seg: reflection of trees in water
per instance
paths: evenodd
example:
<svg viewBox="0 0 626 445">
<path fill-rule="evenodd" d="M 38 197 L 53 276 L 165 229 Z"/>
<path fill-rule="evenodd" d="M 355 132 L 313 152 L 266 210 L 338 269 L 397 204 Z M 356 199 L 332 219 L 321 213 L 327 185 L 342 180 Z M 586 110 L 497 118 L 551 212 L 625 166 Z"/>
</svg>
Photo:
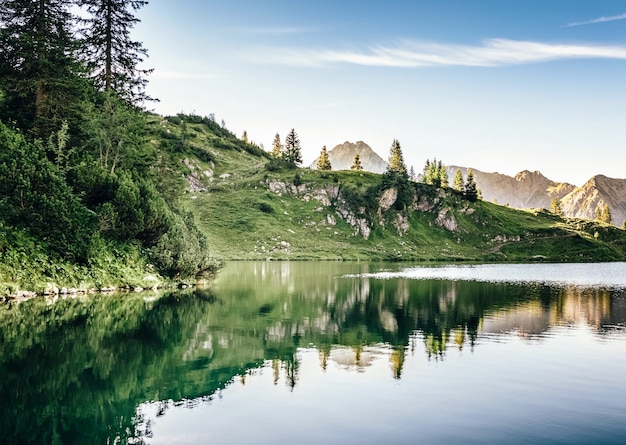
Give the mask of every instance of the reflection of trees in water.
<svg viewBox="0 0 626 445">
<path fill-rule="evenodd" d="M 392 378 L 401 379 L 407 352 L 423 348 L 432 360 L 444 359 L 447 348 L 473 347 L 481 333 L 513 333 L 538 338 L 556 324 L 586 323 L 603 336 L 626 324 L 626 311 L 623 291 L 567 289 L 536 285 L 527 286 L 462 282 L 399 280 L 378 280 L 358 277 L 336 278 L 336 274 L 306 275 L 306 264 L 283 263 L 255 266 L 250 283 L 238 288 L 236 275 L 226 287 L 190 295 L 169 295 L 147 304 L 141 296 L 114 297 L 90 297 L 83 300 L 62 300 L 49 305 L 43 300 L 32 300 L 19 305 L 0 307 L 0 410 L 0 430 L 17 444 L 61 441 L 65 443 L 102 443 L 149 434 L 150 424 L 135 408 L 146 401 L 161 401 L 157 411 L 163 413 L 174 404 L 183 403 L 191 406 L 212 399 L 238 375 L 244 385 L 246 377 L 267 363 L 273 369 L 275 382 L 283 379 L 292 390 L 300 379 L 299 347 L 312 345 L 319 351 L 321 368 L 326 369 L 330 362 L 362 372 L 377 357 L 388 359 Z M 386 345 L 385 349 L 373 350 L 378 345 Z"/>
</svg>

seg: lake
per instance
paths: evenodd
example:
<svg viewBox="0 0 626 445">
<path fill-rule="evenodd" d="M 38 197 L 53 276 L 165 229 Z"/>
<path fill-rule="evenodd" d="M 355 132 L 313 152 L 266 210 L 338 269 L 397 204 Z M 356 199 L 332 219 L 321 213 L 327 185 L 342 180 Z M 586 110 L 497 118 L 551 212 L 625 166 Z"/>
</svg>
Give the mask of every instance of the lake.
<svg viewBox="0 0 626 445">
<path fill-rule="evenodd" d="M 624 444 L 626 427 L 626 263 L 573 264 L 427 265 L 334 262 L 230 262 L 208 288 L 161 294 L 96 295 L 55 300 L 36 299 L 0 307 L 0 443 L 153 444 L 261 444 L 278 442 L 355 444 L 406 443 L 474 444 L 495 443 L 522 444 Z"/>
</svg>

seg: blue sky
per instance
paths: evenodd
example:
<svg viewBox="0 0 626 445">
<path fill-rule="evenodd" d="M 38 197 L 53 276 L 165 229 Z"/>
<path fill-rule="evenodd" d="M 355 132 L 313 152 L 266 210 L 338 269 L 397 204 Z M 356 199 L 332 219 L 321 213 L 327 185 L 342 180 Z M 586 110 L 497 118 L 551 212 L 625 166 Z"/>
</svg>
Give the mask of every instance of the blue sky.
<svg viewBox="0 0 626 445">
<path fill-rule="evenodd" d="M 151 0 L 138 14 L 142 21 L 133 34 L 149 51 L 148 67 L 155 68 L 147 91 L 161 101 L 148 106 L 160 114 L 191 113 L 206 115 L 213 113 L 239 136 L 245 129 L 251 139 L 269 149 L 276 132 L 283 138 L 292 127 L 299 133 L 306 165 L 311 162 L 325 144 L 329 149 L 342 142 L 364 140 L 386 160 L 393 138 L 400 140 L 406 162 L 420 172 L 426 159 L 435 157 L 446 163 L 513 175 L 522 170 L 539 170 L 551 179 L 581 185 L 596 173 L 626 179 L 626 2 L 605 0 L 502 0 L 326 1 Z"/>
</svg>

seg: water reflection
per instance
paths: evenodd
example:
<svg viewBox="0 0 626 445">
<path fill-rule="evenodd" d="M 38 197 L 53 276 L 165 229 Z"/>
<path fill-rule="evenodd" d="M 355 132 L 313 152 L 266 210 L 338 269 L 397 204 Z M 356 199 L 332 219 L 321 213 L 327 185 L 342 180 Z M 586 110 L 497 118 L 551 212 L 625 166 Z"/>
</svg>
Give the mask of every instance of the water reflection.
<svg viewBox="0 0 626 445">
<path fill-rule="evenodd" d="M 402 278 L 378 279 L 376 273 L 396 273 L 402 266 L 340 263 L 235 263 L 228 266 L 209 290 L 159 295 L 92 296 L 81 299 L 51 302 L 36 300 L 0 307 L 0 428 L 7 443 L 109 443 L 140 442 L 150 438 L 151 422 L 137 408 L 147 401 L 157 406 L 156 415 L 161 416 L 177 404 L 192 407 L 220 396 L 222 390 L 236 378 L 243 384 L 254 374 L 270 369 L 274 383 L 293 391 L 304 379 L 301 356 L 303 350 L 316 350 L 321 371 L 331 366 L 363 374 L 376 363 L 387 361 L 391 380 L 403 379 L 408 354 L 425 354 L 431 361 L 445 361 L 450 350 L 474 350 L 481 342 L 501 338 L 541 339 L 549 337 L 555 328 L 584 325 L 593 330 L 595 337 L 625 336 L 626 310 L 622 288 L 550 286 L 542 283 L 513 284 Z"/>
</svg>

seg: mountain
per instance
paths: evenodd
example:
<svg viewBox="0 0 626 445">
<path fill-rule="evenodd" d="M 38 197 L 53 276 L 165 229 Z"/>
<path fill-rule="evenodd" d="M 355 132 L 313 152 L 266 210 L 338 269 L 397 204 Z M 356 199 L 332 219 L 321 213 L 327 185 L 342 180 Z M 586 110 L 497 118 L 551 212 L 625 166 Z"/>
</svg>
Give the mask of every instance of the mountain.
<svg viewBox="0 0 626 445">
<path fill-rule="evenodd" d="M 615 179 L 600 175 L 595 176 L 580 188 L 568 183 L 558 183 L 547 178 L 538 171 L 531 172 L 526 170 L 518 173 L 514 177 L 498 173 L 486 173 L 479 170 L 473 169 L 474 175 L 478 188 L 480 188 L 485 201 L 491 201 L 517 208 L 550 208 L 552 199 L 556 196 L 560 201 L 564 216 L 587 219 L 595 219 L 597 206 L 608 204 L 612 214 L 613 222 L 616 226 L 621 226 L 626 218 L 626 179 Z M 458 167 L 466 178 L 468 167 L 447 166 L 447 171 L 451 182 Z"/>
<path fill-rule="evenodd" d="M 333 170 L 350 170 L 356 153 L 358 153 L 364 170 L 376 173 L 383 173 L 387 168 L 387 163 L 363 141 L 357 141 L 355 144 L 347 141 L 342 144 L 336 146 L 328 152 L 329 157 Z M 314 169 L 317 168 L 317 162 L 319 158 L 313 161 L 310 167 Z"/>
<path fill-rule="evenodd" d="M 626 219 L 626 179 L 620 179 L 610 178 L 603 175 L 596 175 L 581 187 L 577 188 L 569 193 L 561 199 L 563 211 L 565 215 L 589 219 L 594 219 L 596 215 L 596 208 L 608 204 L 611 211 L 613 222 L 616 226 L 621 226 Z"/>
<path fill-rule="evenodd" d="M 491 201 L 517 208 L 550 208 L 550 204 L 553 197 L 560 199 L 575 189 L 574 185 L 566 183 L 557 183 L 547 178 L 538 171 L 533 172 L 526 170 L 520 172 L 513 177 L 498 173 L 486 173 L 479 170 L 473 169 L 474 177 L 478 187 L 481 191 L 484 200 Z M 447 166 L 447 170 L 451 182 L 458 167 L 462 173 L 466 179 L 468 167 Z"/>
</svg>

